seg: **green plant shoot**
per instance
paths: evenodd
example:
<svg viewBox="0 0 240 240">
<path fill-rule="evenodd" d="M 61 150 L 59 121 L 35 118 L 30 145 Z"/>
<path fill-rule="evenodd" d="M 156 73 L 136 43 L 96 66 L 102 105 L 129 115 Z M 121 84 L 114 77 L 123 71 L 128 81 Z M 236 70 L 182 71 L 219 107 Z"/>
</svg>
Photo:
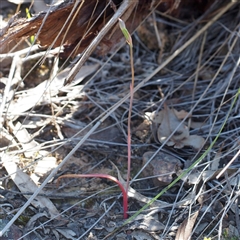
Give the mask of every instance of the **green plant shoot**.
<svg viewBox="0 0 240 240">
<path fill-rule="evenodd" d="M 118 21 L 119 19 L 119 25 L 122 32 L 126 40 L 130 47 L 131 47 L 133 46 L 132 41 L 131 35 L 130 34 L 127 29 L 123 20 L 119 18 Z"/>
</svg>

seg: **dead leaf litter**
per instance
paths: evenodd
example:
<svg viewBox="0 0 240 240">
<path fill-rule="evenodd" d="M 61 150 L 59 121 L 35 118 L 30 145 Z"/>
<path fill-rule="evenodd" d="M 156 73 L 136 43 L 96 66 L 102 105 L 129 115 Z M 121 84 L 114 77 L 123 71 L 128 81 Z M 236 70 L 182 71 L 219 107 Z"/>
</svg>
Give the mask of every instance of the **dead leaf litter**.
<svg viewBox="0 0 240 240">
<path fill-rule="evenodd" d="M 240 85 L 239 72 L 239 15 L 240 3 L 222 0 L 216 4 L 200 1 L 192 3 L 184 1 L 162 2 L 157 6 L 158 1 L 129 1 L 125 0 L 103 1 L 64 1 L 51 7 L 34 3 L 35 15 L 28 21 L 25 16 L 27 4 L 20 7 L 21 13 L 12 17 L 8 14 L 17 10 L 17 5 L 0 4 L 0 16 L 3 23 L 0 30 L 0 134 L 1 186 L 0 191 L 1 231 L 9 225 L 8 230 L 0 239 L 18 238 L 35 239 L 187 239 L 221 238 L 225 233 L 232 237 L 240 236 L 239 209 L 238 197 L 239 193 L 239 99 L 235 99 Z M 126 44 L 115 51 L 124 40 L 118 26 L 113 24 L 104 37 L 100 34 L 108 21 L 119 14 L 121 7 L 126 9 L 122 17 L 131 33 L 145 16 L 149 16 L 133 35 L 134 49 L 135 89 L 131 124 L 132 158 L 128 213 L 129 218 L 147 204 L 152 203 L 124 226 L 121 191 L 110 181 L 98 178 L 84 179 L 65 179 L 57 186 L 57 178 L 63 175 L 97 173 L 114 175 L 126 188 L 127 164 L 127 125 L 129 106 L 128 94 L 131 77 L 128 48 Z M 45 16 L 47 21 L 38 37 L 41 47 L 36 44 L 31 46 L 32 37 L 36 35 Z M 208 153 L 185 176 L 181 174 L 205 153 Z M 65 22 L 75 14 L 78 18 L 66 24 L 70 28 L 59 32 Z M 65 82 L 73 77 L 72 71 L 82 64 L 82 69 L 76 72 L 74 81 Z M 100 45 L 93 48 L 88 44 L 96 38 Z M 171 188 L 167 187 L 180 175 L 180 180 Z M 51 9 L 48 16 L 45 12 L 37 13 L 44 8 Z M 92 53 L 87 61 L 82 62 L 88 53 Z M 155 8 L 155 12 L 148 15 L 150 7 Z M 208 26 L 202 34 L 197 35 L 204 26 Z M 71 58 L 66 59 L 74 48 Z M 35 198 L 30 198 L 41 189 Z M 159 70 L 160 64 L 166 64 Z M 160 192 L 161 196 L 154 199 Z M 186 48 L 179 51 L 186 44 Z M 102 120 L 108 114 L 107 119 Z"/>
</svg>

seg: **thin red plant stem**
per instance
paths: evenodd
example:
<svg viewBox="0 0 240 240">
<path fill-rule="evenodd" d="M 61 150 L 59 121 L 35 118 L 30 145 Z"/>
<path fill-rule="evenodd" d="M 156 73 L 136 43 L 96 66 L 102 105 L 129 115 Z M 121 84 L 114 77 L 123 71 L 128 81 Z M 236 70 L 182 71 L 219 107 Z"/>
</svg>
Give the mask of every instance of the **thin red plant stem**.
<svg viewBox="0 0 240 240">
<path fill-rule="evenodd" d="M 133 99 L 134 91 L 133 93 L 134 83 L 134 71 L 133 52 L 133 44 L 131 36 L 126 28 L 124 21 L 120 18 L 119 19 L 119 25 L 122 32 L 124 36 L 125 37 L 130 49 L 130 56 L 131 74 L 131 78 L 132 80 L 130 86 L 130 100 L 128 118 L 128 134 L 127 138 L 128 152 L 128 163 L 127 176 L 126 191 L 128 194 L 129 185 L 130 181 L 131 165 L 131 115 L 132 111 Z"/>
<path fill-rule="evenodd" d="M 128 151 L 128 164 L 127 175 L 126 192 L 128 192 L 130 179 L 131 167 L 131 113 L 132 109 L 133 95 L 133 86 L 131 82 L 130 87 L 130 103 L 129 107 L 128 124 L 128 135 L 127 139 Z"/>
<path fill-rule="evenodd" d="M 131 70 L 132 80 L 130 86 L 130 101 L 129 106 L 128 123 L 128 136 L 127 140 L 128 146 L 128 164 L 127 177 L 126 192 L 128 192 L 130 179 L 131 167 L 131 117 L 133 101 L 133 97 L 134 93 L 133 94 L 134 80 L 134 72 L 133 55 L 133 50 L 132 39 L 130 38 L 129 46 L 130 48 L 130 56 Z"/>
<path fill-rule="evenodd" d="M 97 173 L 93 174 L 68 174 L 61 176 L 57 179 L 57 185 L 59 185 L 59 183 L 60 179 L 65 178 L 105 178 L 114 182 L 118 185 L 122 192 L 123 198 L 123 218 L 126 219 L 127 219 L 128 215 L 127 216 L 128 206 L 128 198 L 127 193 L 124 187 L 118 179 L 110 175 L 104 174 Z"/>
</svg>

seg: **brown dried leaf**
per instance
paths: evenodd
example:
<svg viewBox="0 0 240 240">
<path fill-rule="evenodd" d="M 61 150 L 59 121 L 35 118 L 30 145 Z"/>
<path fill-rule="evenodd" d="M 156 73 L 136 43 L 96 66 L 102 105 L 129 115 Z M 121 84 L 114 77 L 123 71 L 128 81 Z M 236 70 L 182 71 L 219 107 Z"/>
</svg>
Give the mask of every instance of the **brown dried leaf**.
<svg viewBox="0 0 240 240">
<path fill-rule="evenodd" d="M 36 183 L 38 183 L 40 178 L 41 178 L 48 175 L 47 174 L 55 168 L 57 167 L 57 161 L 55 157 L 46 156 L 42 158 L 41 157 L 38 161 L 34 171 L 31 176 L 32 180 Z"/>
<path fill-rule="evenodd" d="M 42 82 L 35 87 L 21 93 L 16 101 L 11 101 L 8 111 L 9 113 L 14 112 L 14 114 L 19 114 L 26 111 L 35 106 L 41 104 L 47 104 L 51 102 L 52 102 L 52 97 L 56 95 L 61 91 L 64 91 L 69 90 L 68 88 L 80 82 L 86 77 L 93 73 L 97 70 L 99 66 L 98 64 L 93 64 L 95 65 L 91 65 L 83 66 L 81 69 L 77 74 L 73 83 L 69 86 L 64 87 L 65 75 L 66 77 L 68 69 L 64 70 L 57 75 L 54 79 L 49 79 Z M 48 89 L 48 91 L 45 90 Z"/>
<path fill-rule="evenodd" d="M 38 187 L 29 176 L 20 169 L 18 168 L 17 164 L 13 161 L 12 157 L 5 154 L 4 157 L 3 161 L 3 165 L 8 173 L 11 177 L 14 182 L 21 192 L 25 193 L 28 192 L 35 192 L 35 191 Z M 54 204 L 53 204 L 49 198 L 42 196 L 37 196 L 31 203 L 34 207 L 43 209 L 47 209 L 47 210 L 51 217 L 55 217 L 59 215 L 59 213 L 57 209 Z M 28 200 L 29 196 L 28 195 L 24 195 Z"/>
<path fill-rule="evenodd" d="M 169 109 L 167 105 L 165 104 L 163 110 L 158 113 L 155 114 L 153 118 L 153 122 L 159 124 L 157 131 L 157 136 L 158 140 L 162 143 L 164 143 L 169 136 L 174 132 L 173 136 L 165 143 L 169 146 L 173 146 L 176 148 L 182 148 L 185 146 L 190 146 L 196 149 L 200 149 L 203 145 L 204 144 L 204 140 L 202 137 L 194 135 L 190 136 L 189 134 L 189 130 L 187 126 L 179 120 L 175 113 L 175 109 Z M 180 117 L 186 116 L 187 112 L 181 112 Z"/>
<path fill-rule="evenodd" d="M 40 146 L 36 141 L 32 139 L 32 136 L 28 133 L 27 129 L 23 128 L 20 122 L 17 122 L 14 128 L 14 130 L 13 132 L 16 138 L 22 146 L 22 148 L 24 152 L 25 157 L 29 158 L 34 156 L 34 154 L 40 150 Z"/>
<path fill-rule="evenodd" d="M 189 137 L 189 131 L 188 129 L 184 124 L 180 122 L 172 110 L 167 107 L 167 105 L 165 105 L 163 111 L 162 109 L 163 115 L 163 116 L 162 120 L 158 129 L 158 138 L 161 143 L 163 143 L 177 128 L 177 130 L 167 143 L 168 146 L 172 146 L 176 145 L 179 148 L 181 148 L 185 145 L 181 144 L 181 142 L 182 140 Z"/>
<path fill-rule="evenodd" d="M 196 149 L 198 149 L 202 147 L 205 141 L 204 138 L 203 138 L 200 136 L 194 135 L 190 135 L 187 139 L 183 139 L 182 141 L 183 147 L 184 145 L 186 146 L 190 146 Z M 176 145 L 175 148 L 177 148 Z"/>
<path fill-rule="evenodd" d="M 147 119 L 146 118 L 143 122 L 134 129 L 133 130 L 133 134 L 134 132 L 136 136 L 142 140 L 143 140 L 147 137 L 149 133 L 150 127 L 151 122 Z"/>
<path fill-rule="evenodd" d="M 175 114 L 178 119 L 184 119 L 186 116 L 191 117 L 191 114 L 188 116 L 189 113 L 184 110 L 178 111 L 175 109 L 173 109 L 174 114 Z"/>
<path fill-rule="evenodd" d="M 184 220 L 179 227 L 177 232 L 175 240 L 188 240 L 190 238 L 192 231 L 194 225 L 199 213 L 199 210 L 195 212 L 191 217 Z"/>
</svg>

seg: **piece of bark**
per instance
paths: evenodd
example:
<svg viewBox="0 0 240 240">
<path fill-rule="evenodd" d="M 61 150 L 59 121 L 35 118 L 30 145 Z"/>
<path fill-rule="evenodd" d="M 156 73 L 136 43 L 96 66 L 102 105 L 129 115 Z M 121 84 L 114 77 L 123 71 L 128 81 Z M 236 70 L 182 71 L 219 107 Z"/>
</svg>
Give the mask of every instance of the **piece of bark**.
<svg viewBox="0 0 240 240">
<path fill-rule="evenodd" d="M 98 1 L 94 0 L 84 1 L 77 1 L 67 0 L 60 4 L 53 7 L 49 13 L 43 12 L 30 19 L 16 19 L 8 25 L 8 28 L 4 32 L 0 34 L 0 51 L 1 53 L 9 51 L 8 46 L 10 42 L 17 39 L 26 38 L 38 34 L 37 42 L 43 47 L 56 47 L 64 45 L 65 49 L 65 54 L 67 57 L 79 42 L 81 43 L 74 52 L 73 56 L 83 51 L 90 43 L 102 28 L 114 14 L 113 8 L 109 4 L 107 7 L 108 1 Z M 145 0 L 140 0 L 134 9 L 130 9 L 130 12 L 124 13 L 122 17 L 125 21 L 127 27 L 130 32 L 132 32 L 155 6 L 159 4 L 159 1 Z M 101 43 L 100 50 L 99 52 L 102 54 L 106 53 L 116 45 L 122 37 L 122 34 L 120 28 L 115 26 L 105 37 Z M 123 1 L 121 0 L 113 0 L 114 6 L 119 7 Z M 38 33 L 39 29 L 41 29 L 39 35 Z M 158 3 L 152 4 L 157 1 Z"/>
</svg>

